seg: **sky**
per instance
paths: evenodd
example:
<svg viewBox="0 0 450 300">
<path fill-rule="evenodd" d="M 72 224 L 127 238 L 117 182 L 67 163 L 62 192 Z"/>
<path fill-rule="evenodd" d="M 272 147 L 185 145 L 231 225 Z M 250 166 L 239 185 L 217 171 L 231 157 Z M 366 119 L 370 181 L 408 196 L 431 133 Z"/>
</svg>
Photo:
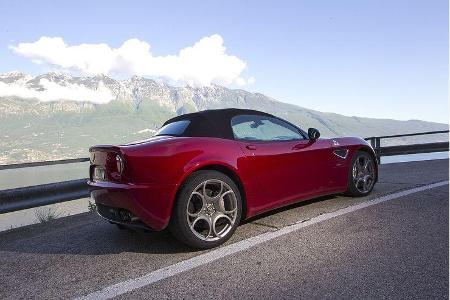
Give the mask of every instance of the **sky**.
<svg viewBox="0 0 450 300">
<path fill-rule="evenodd" d="M 114 78 L 123 78 L 136 74 L 151 78 L 161 78 L 175 84 L 206 85 L 215 83 L 265 94 L 278 100 L 321 111 L 361 117 L 390 118 L 402 120 L 416 119 L 448 123 L 449 41 L 448 2 L 443 0 L 425 1 L 382 0 L 236 1 L 42 1 L 1 0 L 0 5 L 0 73 L 17 70 L 35 75 L 55 69 L 81 74 L 105 73 Z"/>
</svg>

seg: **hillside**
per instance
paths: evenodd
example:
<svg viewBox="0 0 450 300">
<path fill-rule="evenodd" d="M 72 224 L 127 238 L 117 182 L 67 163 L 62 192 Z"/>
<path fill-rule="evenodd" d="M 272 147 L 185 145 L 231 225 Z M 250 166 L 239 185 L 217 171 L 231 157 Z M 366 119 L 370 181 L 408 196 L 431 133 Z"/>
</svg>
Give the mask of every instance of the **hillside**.
<svg viewBox="0 0 450 300">
<path fill-rule="evenodd" d="M 74 77 L 66 74 L 54 73 L 43 74 L 35 77 L 17 72 L 0 74 L 0 164 L 68 158 L 85 157 L 89 146 L 100 143 L 117 144 L 146 138 L 152 135 L 166 119 L 178 114 L 207 109 L 230 107 L 247 108 L 265 111 L 289 120 L 303 128 L 314 127 L 319 129 L 323 136 L 344 136 L 349 135 L 365 137 L 371 136 L 448 129 L 448 125 L 417 120 L 405 121 L 356 117 L 349 117 L 337 114 L 320 112 L 281 102 L 259 93 L 251 93 L 244 90 L 234 90 L 215 85 L 201 88 L 185 87 L 176 87 L 139 77 L 119 81 L 102 75 L 93 77 Z M 73 100 L 70 92 L 74 87 L 79 92 L 81 88 L 87 98 L 102 92 L 101 96 L 112 98 L 102 104 L 94 103 L 96 99 L 87 101 Z M 39 93 L 48 89 L 49 85 L 64 88 L 63 98 L 37 100 Z M 405 140 L 396 140 L 391 143 L 424 142 L 422 136 Z M 447 135 L 427 137 L 425 141 L 448 139 Z M 17 90 L 21 92 L 16 95 L 6 95 L 5 90 Z M 24 97 L 24 95 L 38 95 L 34 97 Z"/>
</svg>

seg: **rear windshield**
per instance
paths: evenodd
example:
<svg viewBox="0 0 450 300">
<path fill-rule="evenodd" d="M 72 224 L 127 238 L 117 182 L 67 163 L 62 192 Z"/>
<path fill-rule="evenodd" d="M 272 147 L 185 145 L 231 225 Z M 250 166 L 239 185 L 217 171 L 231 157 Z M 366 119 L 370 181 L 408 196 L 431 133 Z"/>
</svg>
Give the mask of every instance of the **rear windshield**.
<svg viewBox="0 0 450 300">
<path fill-rule="evenodd" d="M 155 135 L 163 135 L 178 136 L 182 136 L 188 126 L 189 126 L 190 122 L 189 120 L 182 120 L 174 122 L 166 124 L 166 125 L 159 129 Z"/>
</svg>

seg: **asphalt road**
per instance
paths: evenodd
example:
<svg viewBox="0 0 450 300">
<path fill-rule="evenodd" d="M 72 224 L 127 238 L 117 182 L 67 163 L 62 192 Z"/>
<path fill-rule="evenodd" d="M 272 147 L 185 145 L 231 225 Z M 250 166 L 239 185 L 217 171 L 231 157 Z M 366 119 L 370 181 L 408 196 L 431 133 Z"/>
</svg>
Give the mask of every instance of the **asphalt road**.
<svg viewBox="0 0 450 300">
<path fill-rule="evenodd" d="M 449 197 L 447 184 L 429 189 L 429 184 L 448 180 L 448 160 L 432 161 L 381 165 L 381 177 L 372 194 L 363 198 L 351 198 L 340 196 L 331 196 L 301 203 L 253 219 L 240 226 L 231 240 L 217 251 L 193 251 L 177 242 L 167 232 L 143 233 L 117 230 L 94 214 L 88 213 L 0 233 L 0 299 L 37 298 L 73 298 L 90 294 L 134 278 L 142 278 L 155 282 L 117 294 L 117 298 L 132 299 L 199 298 L 275 298 L 362 298 L 421 299 L 448 298 L 449 255 L 448 234 Z M 234 245 L 245 245 L 261 236 L 275 235 L 285 230 L 285 234 L 226 255 Z M 170 273 L 176 263 L 190 262 L 196 256 L 198 267 L 190 267 L 178 274 Z M 386 195 L 399 195 L 387 201 L 366 207 L 360 206 Z M 424 186 L 428 189 L 402 196 L 396 193 Z M 295 224 L 306 219 L 305 227 L 286 232 Z M 344 214 L 326 217 L 345 208 L 351 209 Z M 219 256 L 210 263 L 200 261 L 213 255 Z M 154 280 L 154 272 L 167 276 L 160 280 Z"/>
</svg>

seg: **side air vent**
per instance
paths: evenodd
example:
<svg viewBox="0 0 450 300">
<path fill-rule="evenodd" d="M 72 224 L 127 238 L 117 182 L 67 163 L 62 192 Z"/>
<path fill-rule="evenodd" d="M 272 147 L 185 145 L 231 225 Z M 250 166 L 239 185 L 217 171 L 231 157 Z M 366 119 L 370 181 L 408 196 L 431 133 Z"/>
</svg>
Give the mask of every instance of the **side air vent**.
<svg viewBox="0 0 450 300">
<path fill-rule="evenodd" d="M 347 157 L 349 150 L 347 149 L 336 149 L 338 150 L 334 150 L 334 154 L 339 157 L 343 159 L 345 159 Z"/>
</svg>

